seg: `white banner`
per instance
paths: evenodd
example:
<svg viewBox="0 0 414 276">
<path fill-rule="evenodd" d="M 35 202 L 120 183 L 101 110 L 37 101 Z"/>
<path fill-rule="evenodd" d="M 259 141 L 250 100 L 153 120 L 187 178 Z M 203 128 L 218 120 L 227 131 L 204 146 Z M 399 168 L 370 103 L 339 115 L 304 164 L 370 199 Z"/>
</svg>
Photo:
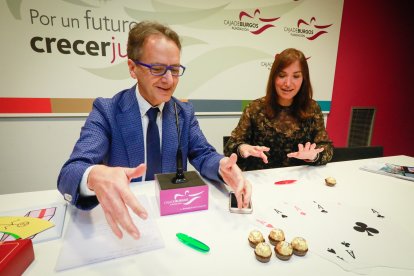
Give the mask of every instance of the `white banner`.
<svg viewBox="0 0 414 276">
<path fill-rule="evenodd" d="M 302 50 L 308 58 L 315 99 L 330 105 L 333 86 L 343 4 L 343 0 L 236 0 L 232 1 L 224 0 L 197 1 L 135 0 L 6 0 L 0 2 L 1 42 L 1 98 L 83 98 L 110 97 L 119 91 L 132 86 L 134 82 L 129 76 L 126 61 L 126 41 L 131 24 L 144 20 L 155 20 L 169 25 L 181 36 L 183 45 L 181 61 L 187 68 L 177 88 L 175 96 L 182 99 L 205 100 L 252 100 L 264 95 L 270 67 L 276 54 L 287 48 L 293 47 Z"/>
</svg>

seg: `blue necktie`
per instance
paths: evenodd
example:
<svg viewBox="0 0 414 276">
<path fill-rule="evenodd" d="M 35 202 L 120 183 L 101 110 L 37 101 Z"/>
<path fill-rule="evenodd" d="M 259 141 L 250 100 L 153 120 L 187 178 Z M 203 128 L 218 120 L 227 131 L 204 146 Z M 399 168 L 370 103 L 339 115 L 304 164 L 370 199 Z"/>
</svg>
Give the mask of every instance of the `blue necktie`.
<svg viewBox="0 0 414 276">
<path fill-rule="evenodd" d="M 146 145 L 147 163 L 146 180 L 154 180 L 154 174 L 161 173 L 161 163 L 160 140 L 158 127 L 156 123 L 157 113 L 158 115 L 159 109 L 157 108 L 150 108 L 146 113 L 149 119 L 148 128 L 147 127 Z"/>
</svg>

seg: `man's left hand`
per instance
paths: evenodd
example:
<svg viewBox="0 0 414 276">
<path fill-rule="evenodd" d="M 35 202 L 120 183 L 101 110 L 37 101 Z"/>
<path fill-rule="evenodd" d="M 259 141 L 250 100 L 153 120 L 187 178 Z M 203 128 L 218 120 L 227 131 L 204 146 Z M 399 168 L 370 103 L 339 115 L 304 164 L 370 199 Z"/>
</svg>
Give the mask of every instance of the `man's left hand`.
<svg viewBox="0 0 414 276">
<path fill-rule="evenodd" d="M 220 160 L 219 172 L 225 183 L 229 185 L 235 193 L 237 200 L 238 208 L 247 208 L 249 205 L 251 197 L 252 189 L 250 182 L 244 178 L 241 170 L 236 163 L 237 161 L 237 156 L 234 152 L 230 157 L 225 157 Z"/>
</svg>

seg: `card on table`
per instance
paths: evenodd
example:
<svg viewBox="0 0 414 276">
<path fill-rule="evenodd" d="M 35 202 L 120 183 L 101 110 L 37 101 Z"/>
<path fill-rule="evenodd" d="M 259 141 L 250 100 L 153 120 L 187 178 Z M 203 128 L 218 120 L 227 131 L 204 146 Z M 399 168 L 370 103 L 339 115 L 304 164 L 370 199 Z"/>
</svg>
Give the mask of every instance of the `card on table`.
<svg viewBox="0 0 414 276">
<path fill-rule="evenodd" d="M 389 267 L 413 269 L 414 267 L 410 258 L 412 248 L 414 247 L 414 240 L 411 234 L 405 231 L 397 224 L 392 220 L 392 216 L 373 206 L 366 206 L 346 205 L 342 204 L 338 209 L 334 219 L 330 218 L 326 220 L 314 218 L 320 227 L 315 225 L 311 226 L 311 236 L 315 237 L 315 233 L 319 227 L 320 234 L 317 240 L 318 242 L 314 248 L 318 254 L 330 260 L 334 260 L 345 269 L 350 270 L 355 270 L 361 268 L 381 266 Z M 324 232 L 324 238 L 321 237 Z"/>
<path fill-rule="evenodd" d="M 275 217 L 275 219 L 279 222 L 295 223 L 298 226 L 318 225 L 319 220 L 323 220 L 320 222 L 325 224 L 325 222 L 335 218 L 339 214 L 339 210 L 341 207 L 340 203 L 336 202 L 332 202 L 316 200 L 305 200 L 300 202 L 282 202 L 273 205 L 273 209 Z"/>
<path fill-rule="evenodd" d="M 346 270 L 362 274 L 367 273 L 369 268 L 380 266 L 399 268 L 414 269 L 414 264 L 410 258 L 412 248 L 414 248 L 414 239 L 411 234 L 401 228 L 393 219 L 393 214 L 389 214 L 375 206 L 346 204 L 341 202 L 317 199 L 311 199 L 298 202 L 280 202 L 273 204 L 273 218 L 268 218 L 268 222 L 284 230 L 288 240 L 294 235 L 299 235 L 307 239 L 310 250 L 318 255 L 339 265 Z"/>
</svg>

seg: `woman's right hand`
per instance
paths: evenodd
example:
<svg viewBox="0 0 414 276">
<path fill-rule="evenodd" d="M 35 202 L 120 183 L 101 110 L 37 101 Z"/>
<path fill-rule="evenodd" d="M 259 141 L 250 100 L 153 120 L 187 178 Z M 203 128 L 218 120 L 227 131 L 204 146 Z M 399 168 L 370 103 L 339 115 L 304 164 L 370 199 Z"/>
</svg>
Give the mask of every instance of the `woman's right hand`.
<svg viewBox="0 0 414 276">
<path fill-rule="evenodd" d="M 268 164 L 268 159 L 265 153 L 263 152 L 267 152 L 271 149 L 270 148 L 263 146 L 254 146 L 247 144 L 240 144 L 238 148 L 238 152 L 240 156 L 240 157 L 245 158 L 252 156 L 262 159 L 264 163 Z"/>
</svg>

